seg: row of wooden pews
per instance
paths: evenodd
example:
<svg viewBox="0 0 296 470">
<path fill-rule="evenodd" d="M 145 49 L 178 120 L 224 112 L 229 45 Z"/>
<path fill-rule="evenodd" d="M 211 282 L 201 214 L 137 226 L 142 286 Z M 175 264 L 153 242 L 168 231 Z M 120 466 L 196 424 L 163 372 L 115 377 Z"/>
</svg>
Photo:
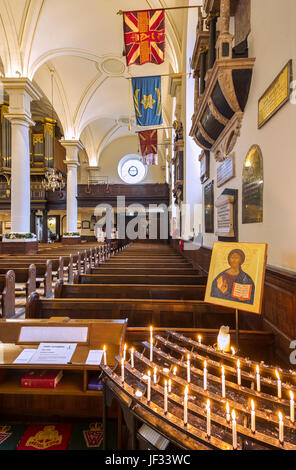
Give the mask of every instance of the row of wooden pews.
<svg viewBox="0 0 296 470">
<path fill-rule="evenodd" d="M 36 295 L 37 286 L 43 285 L 42 293 L 42 297 L 49 298 L 53 296 L 53 285 L 56 280 L 62 282 L 73 283 L 74 277 L 74 271 L 78 275 L 84 274 L 92 267 L 97 266 L 112 255 L 110 244 L 95 244 L 88 243 L 81 245 L 73 245 L 69 247 L 60 244 L 44 245 L 40 245 L 38 254 L 32 255 L 23 255 L 13 256 L 4 254 L 0 256 L 0 290 L 2 306 L 2 318 L 12 318 L 15 314 L 15 292 L 22 292 L 27 300 L 31 294 Z"/>
</svg>

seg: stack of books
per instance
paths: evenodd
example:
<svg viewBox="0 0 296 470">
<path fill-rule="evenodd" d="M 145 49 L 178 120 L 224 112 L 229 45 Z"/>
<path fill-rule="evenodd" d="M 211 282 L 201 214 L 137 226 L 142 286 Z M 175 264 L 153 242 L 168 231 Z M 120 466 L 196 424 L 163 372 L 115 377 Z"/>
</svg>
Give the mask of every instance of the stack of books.
<svg viewBox="0 0 296 470">
<path fill-rule="evenodd" d="M 62 370 L 32 370 L 27 372 L 21 379 L 21 386 L 29 388 L 55 388 L 62 378 L 63 372 Z"/>
</svg>

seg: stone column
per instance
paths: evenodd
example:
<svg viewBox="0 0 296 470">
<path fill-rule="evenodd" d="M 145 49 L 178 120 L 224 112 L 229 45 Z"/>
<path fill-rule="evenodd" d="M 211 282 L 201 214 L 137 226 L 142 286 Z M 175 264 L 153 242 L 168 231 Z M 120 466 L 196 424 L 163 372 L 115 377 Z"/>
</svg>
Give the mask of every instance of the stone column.
<svg viewBox="0 0 296 470">
<path fill-rule="evenodd" d="M 29 138 L 29 127 L 35 124 L 32 120 L 30 106 L 32 100 L 39 100 L 41 96 L 28 78 L 6 78 L 2 80 L 5 89 L 9 96 L 9 113 L 4 116 L 11 122 L 11 226 L 11 232 L 30 232 L 30 161 Z"/>
<path fill-rule="evenodd" d="M 42 243 L 48 243 L 48 212 L 47 210 L 43 210 L 42 228 Z"/>
<path fill-rule="evenodd" d="M 61 140 L 60 142 L 66 150 L 66 159 L 64 162 L 67 166 L 67 200 L 66 204 L 67 216 L 67 232 L 77 232 L 77 168 L 79 165 L 78 151 L 84 148 L 79 140 Z"/>
</svg>

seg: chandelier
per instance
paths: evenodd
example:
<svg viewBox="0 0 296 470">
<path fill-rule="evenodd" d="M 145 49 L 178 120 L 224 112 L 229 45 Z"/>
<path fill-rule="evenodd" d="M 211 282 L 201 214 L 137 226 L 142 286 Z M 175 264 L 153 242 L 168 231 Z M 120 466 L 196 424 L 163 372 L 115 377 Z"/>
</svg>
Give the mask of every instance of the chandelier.
<svg viewBox="0 0 296 470">
<path fill-rule="evenodd" d="M 61 174 L 62 173 L 58 173 L 53 169 L 51 169 L 45 172 L 45 178 L 42 182 L 42 187 L 47 191 L 51 190 L 51 191 L 55 192 L 56 190 L 60 191 L 65 187 L 65 183 Z"/>
</svg>

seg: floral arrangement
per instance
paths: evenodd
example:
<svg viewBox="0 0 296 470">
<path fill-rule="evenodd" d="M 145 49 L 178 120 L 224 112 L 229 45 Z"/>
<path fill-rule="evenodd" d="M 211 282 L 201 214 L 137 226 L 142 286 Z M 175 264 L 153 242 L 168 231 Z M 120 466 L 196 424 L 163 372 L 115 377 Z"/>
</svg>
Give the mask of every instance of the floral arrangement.
<svg viewBox="0 0 296 470">
<path fill-rule="evenodd" d="M 28 232 L 29 233 L 21 232 L 12 232 L 8 233 L 4 233 L 3 238 L 6 240 L 34 240 L 36 239 L 36 235 L 32 233 Z"/>
<path fill-rule="evenodd" d="M 65 237 L 80 237 L 80 233 L 78 232 L 66 232 L 62 235 Z"/>
</svg>

